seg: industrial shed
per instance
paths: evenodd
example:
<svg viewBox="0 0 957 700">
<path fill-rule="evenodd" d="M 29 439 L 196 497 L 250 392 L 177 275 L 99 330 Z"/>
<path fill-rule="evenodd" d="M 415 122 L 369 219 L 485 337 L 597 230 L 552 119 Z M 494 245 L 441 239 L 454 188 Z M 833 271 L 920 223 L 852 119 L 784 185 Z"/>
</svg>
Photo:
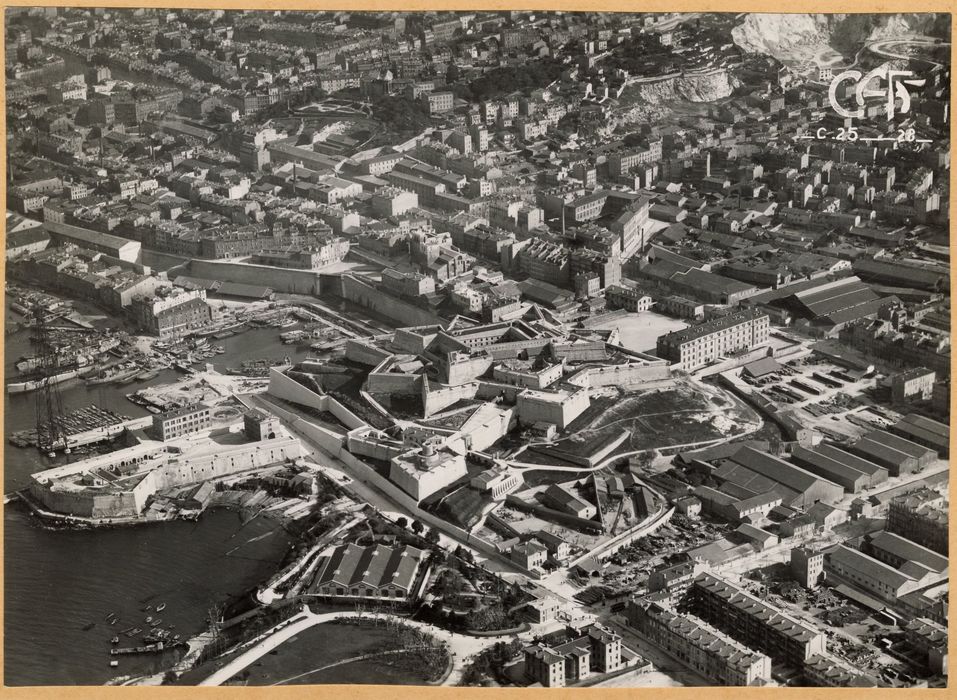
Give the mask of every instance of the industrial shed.
<svg viewBox="0 0 957 700">
<path fill-rule="evenodd" d="M 791 503 L 797 496 L 798 492 L 768 477 L 751 470 L 736 461 L 727 458 L 711 475 L 720 482 L 720 490 L 733 496 L 735 500 L 746 499 L 759 494 L 775 491 L 786 505 Z"/>
<path fill-rule="evenodd" d="M 936 451 L 940 457 L 947 457 L 949 453 L 949 425 L 912 413 L 907 415 L 896 424 L 890 428 L 891 432 L 900 437 Z"/>
<path fill-rule="evenodd" d="M 754 474 L 770 480 L 783 487 L 787 493 L 783 493 L 781 489 L 776 489 L 785 499 L 784 505 L 806 508 L 820 501 L 831 503 L 837 502 L 843 498 L 844 490 L 840 485 L 769 454 L 746 447 L 738 451 L 730 460 Z"/>
<path fill-rule="evenodd" d="M 852 451 L 863 457 L 886 467 L 891 476 L 896 476 L 917 471 L 932 462 L 936 457 L 936 453 L 932 450 L 905 439 L 882 430 L 876 430 L 868 433 L 851 447 Z"/>
<path fill-rule="evenodd" d="M 794 446 L 791 457 L 792 461 L 801 467 L 819 476 L 839 484 L 849 493 L 857 493 L 870 484 L 869 476 L 860 471 L 816 451 L 799 446 Z"/>
<path fill-rule="evenodd" d="M 867 475 L 869 479 L 869 485 L 874 486 L 886 481 L 888 477 L 888 469 L 885 467 L 851 453 L 845 450 L 826 443 L 822 443 L 814 447 L 815 452 L 854 469 Z"/>
</svg>

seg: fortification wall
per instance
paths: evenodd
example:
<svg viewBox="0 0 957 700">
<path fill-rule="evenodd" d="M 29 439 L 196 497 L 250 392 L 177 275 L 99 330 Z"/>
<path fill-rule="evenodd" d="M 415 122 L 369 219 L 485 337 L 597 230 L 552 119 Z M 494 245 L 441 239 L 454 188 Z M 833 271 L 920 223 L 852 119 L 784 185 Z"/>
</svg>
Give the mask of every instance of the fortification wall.
<svg viewBox="0 0 957 700">
<path fill-rule="evenodd" d="M 666 380 L 671 377 L 671 367 L 666 363 L 652 365 L 638 364 L 616 365 L 603 367 L 589 368 L 587 372 L 589 386 L 594 387 L 616 386 L 625 388 L 650 382 Z"/>
<path fill-rule="evenodd" d="M 342 296 L 346 299 L 395 320 L 396 325 L 410 326 L 435 324 L 442 323 L 441 318 L 422 308 L 413 305 L 397 297 L 392 296 L 365 282 L 349 275 L 342 277 Z"/>
<path fill-rule="evenodd" d="M 525 387 L 502 384 L 486 381 L 480 381 L 477 397 L 483 399 L 489 400 L 501 397 L 507 402 L 513 404 L 517 401 L 517 397 L 520 392 L 524 390 Z"/>
<path fill-rule="evenodd" d="M 630 432 L 622 430 L 620 433 L 601 445 L 593 452 L 587 455 L 582 455 L 574 454 L 558 448 L 546 446 L 532 448 L 537 452 L 550 456 L 556 457 L 565 461 L 590 467 L 594 467 L 598 464 L 629 437 Z"/>
<path fill-rule="evenodd" d="M 319 275 L 316 271 L 274 267 L 226 261 L 192 259 L 189 264 L 189 275 L 209 279 L 269 287 L 278 292 L 316 295 L 320 293 Z"/>
<path fill-rule="evenodd" d="M 601 340 L 596 341 L 560 342 L 552 342 L 552 354 L 555 360 L 559 361 L 564 360 L 581 362 L 588 361 L 601 361 L 606 359 L 607 355 L 605 347 L 605 342 Z"/>
<path fill-rule="evenodd" d="M 87 517 L 91 517 L 94 505 L 94 496 L 90 493 L 53 491 L 48 487 L 32 481 L 29 489 L 32 497 L 47 509 L 54 512 Z"/>
<path fill-rule="evenodd" d="M 424 409 L 424 417 L 428 417 L 462 399 L 470 399 L 475 398 L 478 392 L 479 384 L 474 381 L 456 386 L 434 388 L 430 385 L 426 391 L 424 386 L 422 393 Z"/>
<path fill-rule="evenodd" d="M 348 339 L 345 344 L 345 356 L 348 360 L 365 365 L 370 365 L 374 367 L 378 365 L 391 356 L 391 353 L 368 343 L 352 339 Z"/>
<path fill-rule="evenodd" d="M 367 378 L 366 390 L 371 393 L 407 395 L 415 395 L 421 393 L 421 383 L 425 379 L 419 374 L 407 374 L 392 372 L 381 372 L 379 373 L 370 373 Z"/>
<path fill-rule="evenodd" d="M 235 446 L 224 446 L 222 451 L 197 457 L 171 457 L 168 463 L 158 466 L 148 472 L 130 489 L 113 493 L 102 493 L 94 490 L 66 491 L 55 489 L 35 481 L 30 486 L 31 494 L 48 510 L 59 513 L 103 519 L 139 516 L 149 497 L 162 489 L 197 483 L 243 471 L 297 458 L 302 454 L 298 439 L 291 437 L 282 437 L 273 440 L 261 441 Z"/>
<path fill-rule="evenodd" d="M 392 458 L 410 450 L 410 446 L 404 445 L 393 445 L 372 439 L 365 435 L 355 435 L 351 434 L 347 437 L 346 444 L 349 452 L 356 455 L 364 456 L 386 462 L 391 461 Z"/>
<path fill-rule="evenodd" d="M 529 355 L 536 355 L 541 353 L 552 341 L 546 338 L 537 338 L 527 340 L 498 343 L 484 348 L 495 360 L 508 359 L 512 359 L 516 358 L 524 352 L 528 352 Z"/>
<path fill-rule="evenodd" d="M 271 396 L 322 411 L 327 411 L 333 415 L 349 429 L 367 427 L 367 423 L 353 413 L 334 398 L 324 394 L 319 394 L 300 384 L 287 376 L 277 369 L 273 368 L 270 373 L 270 382 L 267 394 Z M 274 404 L 269 404 L 276 410 Z"/>
<path fill-rule="evenodd" d="M 473 381 L 488 371 L 491 367 L 493 363 L 493 359 L 488 356 L 479 356 L 448 363 L 446 376 L 447 380 L 446 383 L 452 385 L 457 385 Z"/>
<path fill-rule="evenodd" d="M 481 451 L 490 446 L 506 434 L 515 424 L 515 408 L 502 409 L 496 408 L 492 410 L 484 408 L 478 412 L 463 425 L 462 433 L 469 436 L 469 449 Z"/>
<path fill-rule="evenodd" d="M 152 481 L 152 491 L 224 477 L 242 471 L 259 468 L 301 457 L 301 446 L 295 437 L 280 437 L 273 440 L 258 441 L 238 446 L 223 446 L 222 452 L 196 457 L 187 457 L 177 460 L 171 460 L 168 464 L 151 471 L 147 478 Z"/>
<path fill-rule="evenodd" d="M 439 327 L 432 331 L 416 331 L 413 329 L 404 329 L 400 328 L 395 331 L 394 340 L 394 344 L 407 352 L 420 354 L 428 347 L 438 334 Z"/>
<path fill-rule="evenodd" d="M 133 517 L 139 515 L 141 508 L 134 494 L 130 492 L 120 493 L 93 497 L 92 518 L 104 518 Z"/>
</svg>

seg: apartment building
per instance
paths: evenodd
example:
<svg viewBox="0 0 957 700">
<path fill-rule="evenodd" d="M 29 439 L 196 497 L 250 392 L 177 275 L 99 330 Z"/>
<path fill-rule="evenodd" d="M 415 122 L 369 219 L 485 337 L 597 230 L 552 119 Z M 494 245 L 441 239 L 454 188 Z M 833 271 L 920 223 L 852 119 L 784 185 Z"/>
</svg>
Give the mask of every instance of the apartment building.
<svg viewBox="0 0 957 700">
<path fill-rule="evenodd" d="M 801 667 L 812 655 L 826 653 L 826 637 L 824 632 L 803 622 L 733 584 L 710 573 L 702 573 L 696 578 L 688 596 L 692 612 L 744 644 L 766 653 L 775 662 Z"/>
<path fill-rule="evenodd" d="M 186 435 L 210 429 L 212 424 L 210 408 L 201 402 L 176 409 L 153 416 L 153 430 L 156 437 L 165 442 Z"/>
<path fill-rule="evenodd" d="M 753 310 L 749 310 L 732 314 L 659 337 L 655 354 L 676 364 L 680 363 L 686 371 L 696 370 L 725 355 L 744 350 L 750 350 L 768 342 L 770 331 L 770 320 L 767 314 Z"/>
<path fill-rule="evenodd" d="M 426 103 L 430 114 L 437 114 L 447 112 L 452 110 L 454 101 L 454 96 L 452 92 L 444 91 L 439 92 L 430 92 L 422 95 L 421 99 Z"/>
<path fill-rule="evenodd" d="M 771 659 L 766 655 L 751 649 L 698 618 L 691 615 L 682 615 L 657 603 L 632 600 L 629 604 L 627 615 L 630 625 L 638 630 L 656 646 L 697 672 L 719 685 L 732 686 L 761 686 L 771 678 Z"/>
<path fill-rule="evenodd" d="M 886 526 L 886 531 L 898 534 L 938 553 L 946 555 L 948 551 L 948 514 L 943 496 L 934 491 L 925 488 L 896 497 L 890 502 Z"/>
<path fill-rule="evenodd" d="M 569 683 L 575 683 L 597 673 L 612 673 L 624 667 L 621 636 L 600 624 L 594 624 L 582 629 L 568 628 L 563 632 L 548 637 L 561 636 L 561 643 L 548 644 L 542 641 L 524 648 L 526 678 L 547 687 L 564 687 Z"/>
</svg>

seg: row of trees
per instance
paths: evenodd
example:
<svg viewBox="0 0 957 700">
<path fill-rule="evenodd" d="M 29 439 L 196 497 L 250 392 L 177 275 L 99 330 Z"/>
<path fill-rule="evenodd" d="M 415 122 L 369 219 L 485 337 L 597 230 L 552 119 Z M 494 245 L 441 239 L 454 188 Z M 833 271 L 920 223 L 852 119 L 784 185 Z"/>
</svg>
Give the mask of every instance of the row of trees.
<svg viewBox="0 0 957 700">
<path fill-rule="evenodd" d="M 430 545 L 437 545 L 440 540 L 439 534 L 435 529 L 430 529 L 425 533 L 426 527 L 418 520 L 413 520 L 410 528 L 413 533 L 424 538 Z M 402 528 L 409 527 L 408 519 L 404 517 L 399 517 L 396 521 L 397 525 Z"/>
</svg>

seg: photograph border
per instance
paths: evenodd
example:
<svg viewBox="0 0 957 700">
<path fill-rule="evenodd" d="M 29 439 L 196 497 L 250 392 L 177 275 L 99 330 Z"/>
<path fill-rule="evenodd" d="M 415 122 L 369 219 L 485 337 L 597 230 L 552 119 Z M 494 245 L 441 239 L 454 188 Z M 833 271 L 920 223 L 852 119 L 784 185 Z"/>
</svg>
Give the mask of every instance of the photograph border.
<svg viewBox="0 0 957 700">
<path fill-rule="evenodd" d="M 401 700 L 435 700 L 460 695 L 474 699 L 507 696 L 515 700 L 547 697 L 558 700 L 575 697 L 601 698 L 650 697 L 680 700 L 692 700 L 705 693 L 711 700 L 734 700 L 784 694 L 794 699 L 858 700 L 864 693 L 868 698 L 917 697 L 928 700 L 957 696 L 952 687 L 941 689 L 870 689 L 798 687 L 765 689 L 748 687 L 622 688 L 581 689 L 567 688 L 522 689 L 457 688 L 418 686 L 330 685 L 315 686 L 198 688 L 194 687 L 6 686 L 0 681 L 1 698 L 41 698 L 51 700 L 72 700 L 128 697 L 133 698 L 160 697 L 172 700 L 231 697 L 279 699 L 313 696 L 371 700 L 394 698 Z M 440 0 L 373 1 L 367 0 L 319 0 L 315 2 L 300 0 L 252 1 L 223 0 L 148 2 L 134 2 L 113 0 L 60 2 L 41 1 L 2 1 L 3 8 L 52 6 L 86 8 L 133 8 L 146 7 L 180 9 L 295 10 L 405 11 L 550 10 L 592 12 L 648 12 L 797 13 L 792 5 L 781 7 L 754 0 L 670 0 L 650 0 L 640 3 L 610 0 L 473 0 L 469 2 Z M 900 13 L 951 13 L 952 35 L 956 3 L 924 0 L 836 1 L 804 0 L 799 13 L 895 14 Z M 957 250 L 952 223 L 950 243 L 951 259 L 951 294 L 957 277 L 952 260 Z M 954 119 L 954 95 L 951 89 L 950 134 L 951 154 L 957 129 Z M 950 555 L 954 553 L 957 524 L 950 518 Z M 950 196 L 954 203 L 957 186 L 951 171 Z M 0 145 L 0 156 L 6 164 L 6 138 Z M 955 64 L 957 49 L 951 40 L 951 68 Z M 951 392 L 951 412 L 957 408 L 957 397 Z M 3 676 L 3 651 L 0 647 L 0 680 Z M 0 191 L 0 200 L 6 205 L 6 187 Z M 2 621 L 5 596 L 0 601 L 0 617 Z M 0 50 L 7 37 L 0 31 Z M 955 601 L 950 598 L 950 615 L 954 613 Z M 957 315 L 951 303 L 951 324 Z M 0 577 L 7 562 L 0 560 Z M 6 129 L 5 109 L 0 119 Z M 957 361 L 952 356 L 951 375 Z M 952 434 L 951 447 L 957 441 Z M 5 282 L 5 268 L 0 272 Z M 3 440 L 0 453 L 6 448 Z"/>
</svg>

